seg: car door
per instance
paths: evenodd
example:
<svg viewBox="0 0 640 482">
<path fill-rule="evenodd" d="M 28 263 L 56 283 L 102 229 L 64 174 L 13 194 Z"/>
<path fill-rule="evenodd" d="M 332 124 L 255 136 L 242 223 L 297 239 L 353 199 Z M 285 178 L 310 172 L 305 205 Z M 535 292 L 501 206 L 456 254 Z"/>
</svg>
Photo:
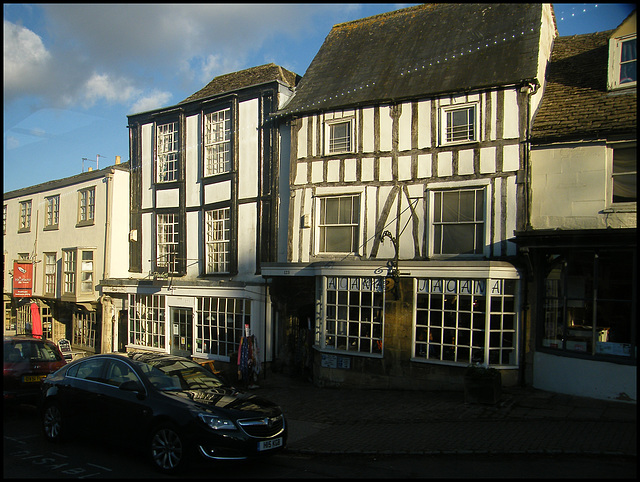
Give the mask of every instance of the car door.
<svg viewBox="0 0 640 482">
<path fill-rule="evenodd" d="M 118 440 L 127 440 L 139 438 L 145 434 L 152 413 L 152 409 L 148 406 L 149 400 L 148 394 L 142 382 L 131 366 L 121 360 L 112 359 L 106 367 L 105 378 L 106 387 L 103 393 L 101 403 L 104 408 L 104 415 L 110 426 L 110 431 Z M 131 384 L 131 382 L 137 383 L 142 391 L 120 388 L 123 383 Z"/>
<path fill-rule="evenodd" d="M 68 416 L 72 417 L 74 424 L 81 432 L 90 433 L 104 429 L 104 418 L 101 408 L 100 398 L 105 389 L 104 374 L 108 359 L 99 357 L 91 357 L 79 362 L 77 367 L 71 367 L 61 385 L 59 389 L 59 397 L 63 405 L 63 409 Z"/>
</svg>

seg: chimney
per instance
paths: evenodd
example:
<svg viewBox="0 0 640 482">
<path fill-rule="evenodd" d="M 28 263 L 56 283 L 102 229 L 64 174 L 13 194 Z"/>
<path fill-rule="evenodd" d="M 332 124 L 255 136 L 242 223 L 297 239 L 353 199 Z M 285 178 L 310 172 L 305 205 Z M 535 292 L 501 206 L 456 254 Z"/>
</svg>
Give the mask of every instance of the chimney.
<svg viewBox="0 0 640 482">
<path fill-rule="evenodd" d="M 116 165 L 120 164 L 121 160 L 121 157 L 119 156 L 115 156 L 115 163 Z"/>
<path fill-rule="evenodd" d="M 88 172 L 91 172 L 93 170 L 92 167 L 88 167 Z"/>
</svg>

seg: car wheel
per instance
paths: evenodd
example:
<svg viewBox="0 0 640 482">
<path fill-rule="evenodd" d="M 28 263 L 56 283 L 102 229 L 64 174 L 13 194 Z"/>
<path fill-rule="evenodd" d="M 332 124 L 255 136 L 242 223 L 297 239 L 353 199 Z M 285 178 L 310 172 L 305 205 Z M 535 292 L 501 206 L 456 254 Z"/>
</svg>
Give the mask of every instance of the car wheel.
<svg viewBox="0 0 640 482">
<path fill-rule="evenodd" d="M 65 438 L 67 429 L 65 420 L 61 410 L 57 403 L 49 403 L 44 407 L 43 414 L 43 430 L 45 437 L 49 442 L 56 443 L 62 442 Z"/>
<path fill-rule="evenodd" d="M 178 429 L 173 424 L 165 423 L 155 427 L 152 431 L 150 439 L 150 447 L 149 445 L 151 459 L 155 467 L 162 472 L 169 473 L 175 473 L 181 470 L 184 466 L 184 462 L 186 455 L 186 446 L 183 438 Z"/>
</svg>

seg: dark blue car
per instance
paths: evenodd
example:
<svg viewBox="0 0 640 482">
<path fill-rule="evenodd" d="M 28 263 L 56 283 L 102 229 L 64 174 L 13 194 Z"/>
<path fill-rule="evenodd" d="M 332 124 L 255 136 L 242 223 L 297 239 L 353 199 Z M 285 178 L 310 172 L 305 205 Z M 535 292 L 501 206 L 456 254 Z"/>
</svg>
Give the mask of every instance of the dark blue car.
<svg viewBox="0 0 640 482">
<path fill-rule="evenodd" d="M 199 364 L 185 358 L 165 354 L 131 353 L 126 355 L 112 354 L 95 355 L 72 362 L 48 377 L 43 384 L 43 428 L 45 436 L 50 442 L 58 442 L 81 431 L 93 434 L 99 433 L 144 448 L 155 466 L 163 472 L 175 472 L 185 467 L 195 457 L 212 460 L 223 459 L 241 459 L 278 452 L 286 446 L 287 428 L 283 413 L 278 406 L 255 395 L 239 391 L 224 384 L 220 378 Z"/>
</svg>

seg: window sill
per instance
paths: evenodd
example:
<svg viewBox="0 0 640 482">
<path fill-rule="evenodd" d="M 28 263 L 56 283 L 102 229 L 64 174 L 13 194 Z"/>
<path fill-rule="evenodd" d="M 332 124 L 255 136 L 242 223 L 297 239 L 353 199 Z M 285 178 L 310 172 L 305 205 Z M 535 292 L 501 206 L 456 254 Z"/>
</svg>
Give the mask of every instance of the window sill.
<svg viewBox="0 0 640 482">
<path fill-rule="evenodd" d="M 54 231 L 59 229 L 58 225 L 57 224 L 55 225 L 44 226 L 43 231 Z"/>
<path fill-rule="evenodd" d="M 601 213 L 605 214 L 618 213 L 633 213 L 637 212 L 637 203 L 625 203 L 624 205 L 616 206 L 612 206 L 601 211 Z"/>
<path fill-rule="evenodd" d="M 461 140 L 463 141 L 442 142 L 440 143 L 439 147 L 443 148 L 448 147 L 462 146 L 467 145 L 472 145 L 477 144 L 481 141 L 477 140 Z"/>
<path fill-rule="evenodd" d="M 18 234 L 24 233 L 28 233 L 30 232 L 30 228 L 22 228 L 18 230 Z"/>
<path fill-rule="evenodd" d="M 313 347 L 316 351 L 320 353 L 332 355 L 347 356 L 352 356 L 370 358 L 376 358 L 381 359 L 384 357 L 383 353 L 364 353 L 351 351 L 322 348 L 314 345 Z"/>
<path fill-rule="evenodd" d="M 76 224 L 75 228 L 79 227 L 92 226 L 95 224 L 94 221 L 95 220 L 89 220 L 85 221 L 80 221 Z"/>
</svg>

